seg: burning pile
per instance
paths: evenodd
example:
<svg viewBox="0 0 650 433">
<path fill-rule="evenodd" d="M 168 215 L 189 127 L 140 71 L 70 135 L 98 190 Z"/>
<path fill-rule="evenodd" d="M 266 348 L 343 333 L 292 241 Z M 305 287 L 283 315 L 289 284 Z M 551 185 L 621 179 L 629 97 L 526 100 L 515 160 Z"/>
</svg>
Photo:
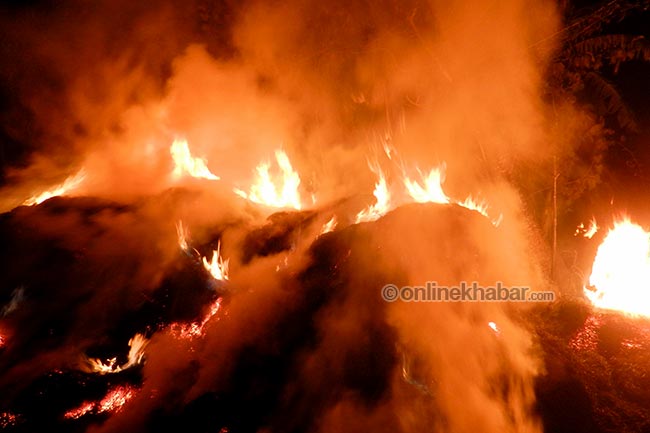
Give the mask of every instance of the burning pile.
<svg viewBox="0 0 650 433">
<path fill-rule="evenodd" d="M 118 0 L 87 5 L 74 0 L 58 7 L 3 6 L 3 88 L 16 113 L 0 110 L 0 205 L 0 429 L 15 432 L 57 431 L 94 433 L 166 431 L 281 432 L 526 432 L 557 431 L 555 396 L 575 381 L 598 405 L 585 416 L 587 427 L 618 426 L 611 416 L 598 418 L 608 401 L 593 385 L 604 379 L 589 368 L 589 361 L 619 372 L 630 366 L 616 356 L 628 353 L 641 366 L 648 339 L 643 325 L 617 313 L 649 317 L 650 233 L 628 220 L 619 221 L 603 239 L 595 219 L 567 232 L 559 214 L 566 186 L 591 187 L 603 154 L 594 155 L 581 180 L 568 173 L 589 146 L 606 135 L 597 118 L 554 82 L 577 79 L 576 65 L 558 67 L 560 45 L 575 32 L 584 35 L 584 21 L 560 30 L 560 12 L 554 2 L 517 0 L 481 5 L 466 1 L 419 0 L 366 2 L 293 0 L 280 4 L 202 0 L 187 2 L 160 0 L 159 7 Z M 382 289 L 479 286 L 554 291 L 564 284 L 556 275 L 558 230 L 576 242 L 600 243 L 584 295 L 592 304 L 512 302 L 415 302 L 382 298 Z M 609 324 L 619 331 L 634 322 L 625 338 L 605 342 Z M 647 394 L 627 383 L 635 400 L 646 401 Z M 542 247 L 552 226 L 552 253 Z M 646 430 L 645 417 L 629 418 Z M 627 415 L 639 406 L 621 404 Z M 25 142 L 27 151 L 15 151 L 15 144 Z M 581 372 L 568 378 L 569 365 Z M 623 402 L 629 396 L 607 391 Z"/>
</svg>

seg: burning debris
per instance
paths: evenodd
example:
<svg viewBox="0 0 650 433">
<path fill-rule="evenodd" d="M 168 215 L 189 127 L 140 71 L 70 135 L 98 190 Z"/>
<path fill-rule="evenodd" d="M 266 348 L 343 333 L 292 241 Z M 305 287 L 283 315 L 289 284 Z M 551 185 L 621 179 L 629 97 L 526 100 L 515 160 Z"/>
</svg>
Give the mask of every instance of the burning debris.
<svg viewBox="0 0 650 433">
<path fill-rule="evenodd" d="M 15 432 L 59 431 L 96 433 L 166 431 L 281 432 L 481 432 L 648 431 L 648 415 L 650 233 L 628 219 L 619 222 L 602 238 L 595 218 L 576 227 L 582 216 L 617 211 L 625 201 L 622 191 L 595 192 L 620 163 L 639 186 L 643 177 L 614 154 L 612 124 L 633 128 L 612 86 L 598 75 L 604 64 L 618 72 L 621 61 L 650 59 L 644 37 L 591 38 L 639 6 L 608 3 L 577 19 L 570 4 L 508 0 L 495 7 L 462 0 L 352 2 L 293 0 L 284 3 L 162 0 L 153 6 L 119 0 L 88 5 L 75 1 L 51 7 L 32 2 L 0 7 L 3 58 L 0 118 L 0 256 L 0 429 Z M 558 293 L 559 302 L 451 302 L 381 298 L 382 288 L 464 287 L 469 280 L 486 287 L 521 288 Z M 603 92 L 605 101 L 582 100 Z M 584 274 L 593 257 L 588 286 Z"/>
<path fill-rule="evenodd" d="M 84 416 L 91 414 L 95 415 L 107 412 L 112 413 L 118 413 L 126 403 L 134 397 L 137 391 L 135 388 L 126 386 L 117 386 L 108 392 L 105 397 L 98 401 L 90 402 L 85 402 L 78 407 L 69 411 L 64 414 L 64 419 L 78 419 Z"/>
</svg>

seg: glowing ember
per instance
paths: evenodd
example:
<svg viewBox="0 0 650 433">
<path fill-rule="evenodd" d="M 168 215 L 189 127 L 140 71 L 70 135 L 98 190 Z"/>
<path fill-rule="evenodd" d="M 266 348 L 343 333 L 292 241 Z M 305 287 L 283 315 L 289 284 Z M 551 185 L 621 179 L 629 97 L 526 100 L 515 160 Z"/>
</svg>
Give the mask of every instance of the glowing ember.
<svg viewBox="0 0 650 433">
<path fill-rule="evenodd" d="M 381 168 L 377 165 L 369 165 L 372 171 L 377 174 L 378 178 L 373 194 L 376 200 L 375 204 L 372 205 L 358 213 L 355 222 L 358 223 L 372 221 L 376 220 L 390 210 L 390 202 L 391 196 L 387 184 L 386 179 Z"/>
<path fill-rule="evenodd" d="M 322 228 L 320 233 L 321 235 L 332 231 L 335 229 L 338 223 L 336 217 L 337 216 L 333 216 L 328 222 L 324 224 Z"/>
<path fill-rule="evenodd" d="M 175 166 L 172 174 L 174 178 L 178 179 L 186 175 L 197 178 L 202 178 L 210 180 L 219 180 L 219 177 L 210 172 L 207 166 L 207 162 L 204 158 L 194 157 L 191 154 L 187 140 L 183 139 L 175 139 L 170 148 L 170 152 L 174 162 Z"/>
<path fill-rule="evenodd" d="M 424 175 L 418 170 L 422 181 L 413 180 L 408 177 L 404 176 L 404 184 L 411 198 L 417 202 L 422 203 L 431 202 L 444 204 L 450 201 L 442 189 L 442 185 L 444 182 L 444 175 L 445 167 L 443 164 L 441 167 L 432 169 L 426 176 Z"/>
<path fill-rule="evenodd" d="M 228 269 L 229 259 L 223 260 L 220 254 L 220 241 L 218 244 L 217 250 L 214 249 L 211 261 L 208 261 L 206 257 L 203 257 L 203 264 L 206 270 L 211 274 L 213 278 L 220 281 L 224 281 L 229 279 L 228 274 Z"/>
<path fill-rule="evenodd" d="M 6 428 L 14 426 L 18 420 L 18 418 L 15 414 L 8 412 L 1 412 L 0 415 L 0 429 L 6 429 Z"/>
<path fill-rule="evenodd" d="M 126 403 L 134 397 L 136 393 L 136 389 L 130 386 L 117 386 L 108 392 L 102 400 L 93 402 L 85 402 L 80 406 L 65 413 L 63 418 L 70 419 L 77 419 L 90 413 L 95 414 L 100 414 L 106 412 L 119 412 Z"/>
<path fill-rule="evenodd" d="M 170 326 L 170 330 L 175 337 L 179 339 L 193 339 L 202 336 L 206 324 L 220 311 L 222 299 L 219 298 L 211 305 L 209 310 L 200 322 L 196 322 L 189 324 L 172 323 Z"/>
<path fill-rule="evenodd" d="M 91 371 L 103 374 L 118 373 L 141 363 L 144 356 L 144 351 L 149 341 L 142 334 L 136 334 L 133 338 L 129 340 L 129 346 L 130 348 L 127 361 L 123 366 L 116 365 L 117 358 L 112 358 L 104 362 L 98 359 L 88 359 L 89 366 Z"/>
<path fill-rule="evenodd" d="M 179 247 L 184 251 L 188 252 L 188 245 L 187 241 L 189 237 L 189 233 L 188 228 L 184 226 L 182 221 L 178 221 L 176 225 L 178 240 Z"/>
<path fill-rule="evenodd" d="M 4 347 L 6 343 L 5 337 L 4 336 L 0 334 L 0 348 Z"/>
<path fill-rule="evenodd" d="M 599 228 L 594 217 L 590 221 L 588 228 L 582 223 L 577 227 L 574 236 L 581 234 L 585 237 L 590 239 L 596 234 Z"/>
<path fill-rule="evenodd" d="M 248 194 L 240 189 L 235 188 L 234 192 L 242 197 L 251 201 L 257 203 L 272 207 L 283 208 L 292 208 L 300 210 L 302 206 L 298 188 L 301 182 L 298 173 L 294 171 L 289 159 L 284 151 L 280 150 L 275 152 L 276 161 L 281 172 L 281 176 L 275 181 L 272 178 L 270 171 L 270 164 L 265 162 L 258 165 L 256 169 L 257 177 Z"/>
<path fill-rule="evenodd" d="M 496 323 L 491 321 L 492 322 L 488 322 L 488 326 L 495 334 L 500 335 L 501 331 L 500 330 Z"/>
<path fill-rule="evenodd" d="M 607 235 L 599 247 L 592 267 L 592 271 L 589 282 L 592 287 L 584 289 L 584 293 L 596 307 L 623 312 L 632 315 L 650 316 L 650 234 L 641 227 L 627 219 L 616 223 L 614 227 Z"/>
<path fill-rule="evenodd" d="M 69 177 L 62 183 L 48 190 L 33 196 L 24 201 L 22 205 L 30 206 L 39 204 L 53 197 L 67 195 L 79 187 L 86 177 L 85 171 L 82 168 L 79 172 Z"/>
</svg>

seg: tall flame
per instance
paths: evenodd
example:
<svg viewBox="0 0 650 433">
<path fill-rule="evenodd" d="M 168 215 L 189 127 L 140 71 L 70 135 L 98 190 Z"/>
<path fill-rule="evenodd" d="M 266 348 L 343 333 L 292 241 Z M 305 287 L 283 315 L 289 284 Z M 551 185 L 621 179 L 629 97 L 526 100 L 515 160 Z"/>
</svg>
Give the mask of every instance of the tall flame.
<svg viewBox="0 0 650 433">
<path fill-rule="evenodd" d="M 188 242 L 189 236 L 189 231 L 182 221 L 179 220 L 176 225 L 177 234 L 179 247 L 184 251 L 187 252 L 189 248 Z"/>
<path fill-rule="evenodd" d="M 86 177 L 85 169 L 81 169 L 77 173 L 66 178 L 64 182 L 49 189 L 33 196 L 24 201 L 22 205 L 30 206 L 39 204 L 53 197 L 66 195 L 72 192 L 79 187 Z"/>
<path fill-rule="evenodd" d="M 326 233 L 328 233 L 334 230 L 338 224 L 336 216 L 333 216 L 328 222 L 324 224 L 321 230 L 320 235 L 322 235 Z"/>
<path fill-rule="evenodd" d="M 271 165 L 267 162 L 260 163 L 256 168 L 257 177 L 249 192 L 247 193 L 235 187 L 234 192 L 242 197 L 251 201 L 257 203 L 272 207 L 283 208 L 293 208 L 299 210 L 302 208 L 300 196 L 298 189 L 301 181 L 297 172 L 295 172 L 289 159 L 286 153 L 280 149 L 275 152 L 276 161 L 281 173 L 281 177 L 274 181 L 270 172 Z"/>
<path fill-rule="evenodd" d="M 609 232 L 599 247 L 592 267 L 592 271 L 589 281 L 592 288 L 586 288 L 584 293 L 596 307 L 618 311 L 632 315 L 650 316 L 650 234 L 638 225 L 626 218 L 616 224 Z"/>
<path fill-rule="evenodd" d="M 374 165 L 370 165 L 371 170 L 377 174 L 378 178 L 373 194 L 376 200 L 376 202 L 372 205 L 358 213 L 356 219 L 356 223 L 372 221 L 376 220 L 390 210 L 391 197 L 386 180 L 385 176 L 379 165 Z"/>
<path fill-rule="evenodd" d="M 175 139 L 170 148 L 170 152 L 175 165 L 172 175 L 176 180 L 186 175 L 197 178 L 202 178 L 210 180 L 219 180 L 220 178 L 212 173 L 208 168 L 206 159 L 192 156 L 189 147 L 187 140 L 183 139 Z"/>
<path fill-rule="evenodd" d="M 102 374 L 118 373 L 141 363 L 144 356 L 144 351 L 149 341 L 142 334 L 137 334 L 129 340 L 129 345 L 130 349 L 128 354 L 128 358 L 126 363 L 122 365 L 116 365 L 117 359 L 116 357 L 110 359 L 105 362 L 99 359 L 87 359 L 91 372 L 96 372 Z"/>
<path fill-rule="evenodd" d="M 414 201 L 421 203 L 431 202 L 445 204 L 450 202 L 449 198 L 447 197 L 442 188 L 445 178 L 445 166 L 443 165 L 440 167 L 431 169 L 427 175 L 422 174 L 418 169 L 420 180 L 414 180 L 406 176 L 404 178 L 404 184 L 409 194 Z"/>
<path fill-rule="evenodd" d="M 220 251 L 220 241 L 215 251 L 214 249 L 211 261 L 208 261 L 206 257 L 202 259 L 204 267 L 212 276 L 216 280 L 224 281 L 229 279 L 228 272 L 229 259 L 224 260 L 221 256 Z"/>
</svg>

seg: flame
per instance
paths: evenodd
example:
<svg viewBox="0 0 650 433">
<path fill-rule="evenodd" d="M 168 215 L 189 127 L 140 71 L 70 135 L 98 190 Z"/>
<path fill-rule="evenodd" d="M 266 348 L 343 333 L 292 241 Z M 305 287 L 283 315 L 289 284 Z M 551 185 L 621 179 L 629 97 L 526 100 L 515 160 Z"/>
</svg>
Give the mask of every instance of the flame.
<svg viewBox="0 0 650 433">
<path fill-rule="evenodd" d="M 300 196 L 298 188 L 301 181 L 298 173 L 294 171 L 290 161 L 285 152 L 279 149 L 275 153 L 277 164 L 282 173 L 281 177 L 275 181 L 272 178 L 270 171 L 270 163 L 264 162 L 259 164 L 256 168 L 257 177 L 248 194 L 240 189 L 235 188 L 234 192 L 240 196 L 253 202 L 272 207 L 283 208 L 293 208 L 299 210 L 302 208 Z"/>
<path fill-rule="evenodd" d="M 176 338 L 190 340 L 202 336 L 206 325 L 221 309 L 222 298 L 219 298 L 211 305 L 209 310 L 200 322 L 194 322 L 189 324 L 173 323 L 169 326 L 172 333 Z"/>
<path fill-rule="evenodd" d="M 574 236 L 581 234 L 585 237 L 590 239 L 598 232 L 599 228 L 597 224 L 596 220 L 593 216 L 589 224 L 589 228 L 585 227 L 584 223 L 581 223 L 576 229 Z"/>
<path fill-rule="evenodd" d="M 500 329 L 496 323 L 492 321 L 490 321 L 489 323 L 488 321 L 488 326 L 496 335 L 500 335 L 501 334 L 501 330 Z"/>
<path fill-rule="evenodd" d="M 98 359 L 87 359 L 91 372 L 96 372 L 102 374 L 118 373 L 141 363 L 144 356 L 144 351 L 149 341 L 142 334 L 137 334 L 128 342 L 130 349 L 128 355 L 128 359 L 126 363 L 120 366 L 116 365 L 117 359 L 116 357 L 110 359 L 105 362 Z"/>
<path fill-rule="evenodd" d="M 0 348 L 4 347 L 6 343 L 6 341 L 5 337 L 1 334 L 0 335 Z"/>
<path fill-rule="evenodd" d="M 413 180 L 406 176 L 404 178 L 404 184 L 409 194 L 414 201 L 421 203 L 431 202 L 445 204 L 450 202 L 449 198 L 447 197 L 442 188 L 445 178 L 445 166 L 444 164 L 440 167 L 431 169 L 425 177 L 418 169 L 421 181 Z"/>
<path fill-rule="evenodd" d="M 355 222 L 358 223 L 372 221 L 376 220 L 390 210 L 391 195 L 387 185 L 386 179 L 383 172 L 379 166 L 370 164 L 370 169 L 377 174 L 378 178 L 373 194 L 376 200 L 375 204 L 371 205 L 367 208 L 358 213 Z"/>
<path fill-rule="evenodd" d="M 183 139 L 175 139 L 169 149 L 175 165 L 172 175 L 176 180 L 182 177 L 186 174 L 196 178 L 202 178 L 210 180 L 219 180 L 220 178 L 212 173 L 208 168 L 206 159 L 198 157 L 192 157 L 187 140 Z"/>
<path fill-rule="evenodd" d="M 67 195 L 79 187 L 86 177 L 85 169 L 81 169 L 77 173 L 66 178 L 64 182 L 55 186 L 48 190 L 40 193 L 29 198 L 23 202 L 23 205 L 30 206 L 39 204 L 53 197 Z"/>
<path fill-rule="evenodd" d="M 336 227 L 338 223 L 336 217 L 337 216 L 333 216 L 328 222 L 324 224 L 321 230 L 320 235 L 333 231 Z"/>
<path fill-rule="evenodd" d="M 498 218 L 493 220 L 490 217 L 488 213 L 488 204 L 484 201 L 480 202 L 476 200 L 470 195 L 462 202 L 457 202 L 457 204 L 470 210 L 476 211 L 490 220 L 495 227 L 499 226 L 503 218 L 503 214 L 500 214 Z"/>
<path fill-rule="evenodd" d="M 114 388 L 107 393 L 104 398 L 99 401 L 84 402 L 80 406 L 65 413 L 63 418 L 70 419 L 77 419 L 90 413 L 99 414 L 106 412 L 119 412 L 125 404 L 135 396 L 136 390 L 134 387 L 126 385 L 122 385 Z"/>
<path fill-rule="evenodd" d="M 473 210 L 483 215 L 489 219 L 489 216 L 487 211 L 488 205 L 484 202 L 479 202 L 473 199 L 474 198 L 470 195 L 462 202 L 458 202 L 457 204 L 470 210 Z"/>
<path fill-rule="evenodd" d="M 184 226 L 183 222 L 179 220 L 176 226 L 178 241 L 179 246 L 183 251 L 187 252 L 189 248 L 187 241 L 189 237 L 189 231 L 186 226 Z"/>
<path fill-rule="evenodd" d="M 217 250 L 213 250 L 212 260 L 209 263 L 206 257 L 203 257 L 202 261 L 205 268 L 211 274 L 213 278 L 217 280 L 224 281 L 229 279 L 228 272 L 229 259 L 223 260 L 220 254 L 220 241 L 218 244 Z"/>
<path fill-rule="evenodd" d="M 614 228 L 610 230 L 599 247 L 592 267 L 592 271 L 589 282 L 593 289 L 585 288 L 584 293 L 596 307 L 618 311 L 631 315 L 650 316 L 650 233 L 646 232 L 643 228 L 627 219 L 615 223 Z"/>
</svg>

